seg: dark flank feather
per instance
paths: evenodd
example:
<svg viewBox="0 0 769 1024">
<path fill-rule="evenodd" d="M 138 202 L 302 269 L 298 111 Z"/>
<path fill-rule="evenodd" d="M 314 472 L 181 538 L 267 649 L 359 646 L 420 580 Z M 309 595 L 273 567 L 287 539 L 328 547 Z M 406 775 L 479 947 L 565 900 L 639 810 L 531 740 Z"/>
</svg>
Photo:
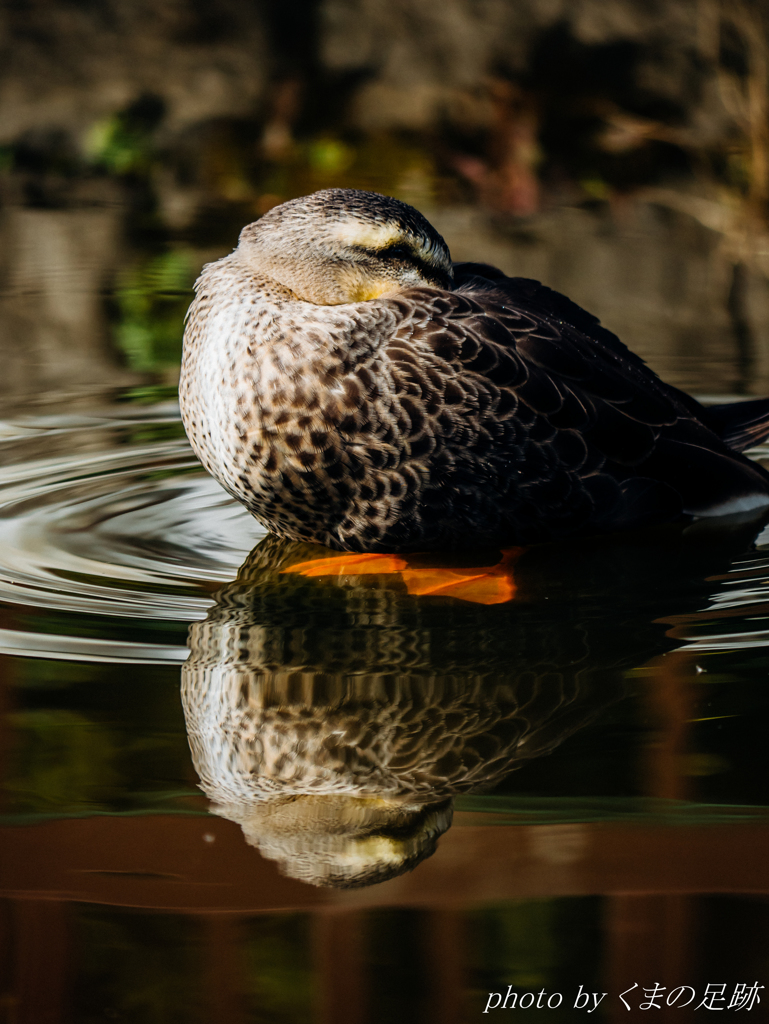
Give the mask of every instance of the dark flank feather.
<svg viewBox="0 0 769 1024">
<path fill-rule="evenodd" d="M 510 278 L 486 264 L 452 264 L 444 241 L 416 212 L 386 197 L 333 190 L 283 205 L 244 231 L 237 251 L 205 270 L 188 321 L 181 392 L 183 416 L 192 442 L 205 466 L 274 533 L 317 542 L 342 550 L 401 551 L 535 543 L 571 534 L 634 528 L 690 515 L 746 513 L 769 505 L 769 474 L 739 452 L 769 434 L 769 400 L 709 408 L 664 382 L 595 318 L 565 297 L 529 279 Z"/>
<path fill-rule="evenodd" d="M 712 430 L 721 438 L 723 442 L 736 451 L 741 452 L 761 443 L 769 437 L 769 397 L 756 400 L 710 406 L 705 409 L 705 419 Z"/>
</svg>

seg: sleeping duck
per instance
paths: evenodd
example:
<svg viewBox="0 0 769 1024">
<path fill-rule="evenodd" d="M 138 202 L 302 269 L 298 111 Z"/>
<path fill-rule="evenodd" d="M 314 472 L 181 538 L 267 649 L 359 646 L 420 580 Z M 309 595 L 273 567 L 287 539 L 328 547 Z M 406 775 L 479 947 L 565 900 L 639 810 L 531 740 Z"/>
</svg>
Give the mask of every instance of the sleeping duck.
<svg viewBox="0 0 769 1024">
<path fill-rule="evenodd" d="M 359 190 L 331 189 L 285 203 L 243 229 L 235 252 L 203 269 L 188 316 L 180 391 L 182 415 L 191 444 L 206 469 L 273 534 L 352 552 L 446 551 L 531 544 L 571 535 L 626 530 L 688 517 L 758 514 L 769 504 L 769 473 L 740 453 L 769 435 L 769 399 L 707 407 L 663 381 L 592 316 L 563 296 L 530 279 L 510 278 L 487 264 L 453 263 L 444 240 L 418 211 L 392 198 Z"/>
</svg>

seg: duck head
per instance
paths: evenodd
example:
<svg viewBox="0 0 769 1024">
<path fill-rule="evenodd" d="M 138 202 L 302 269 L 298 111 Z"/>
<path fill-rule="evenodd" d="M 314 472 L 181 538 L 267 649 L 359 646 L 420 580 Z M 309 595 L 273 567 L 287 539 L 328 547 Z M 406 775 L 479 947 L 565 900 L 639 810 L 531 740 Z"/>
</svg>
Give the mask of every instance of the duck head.
<svg viewBox="0 0 769 1024">
<path fill-rule="evenodd" d="M 272 279 L 290 290 L 300 299 L 320 305 L 334 305 L 371 300 L 416 286 L 428 286 L 450 289 L 454 283 L 450 253 L 444 240 L 417 210 L 395 199 L 377 194 L 349 189 L 328 189 L 282 204 L 242 230 L 236 252 L 240 260 L 257 275 Z"/>
<path fill-rule="evenodd" d="M 257 848 L 263 857 L 277 862 L 283 874 L 316 886 L 335 888 L 357 888 L 379 883 L 411 870 L 434 853 L 440 836 L 448 829 L 452 821 L 453 801 L 449 798 L 439 801 L 415 801 L 413 795 L 393 794 L 386 797 L 359 796 L 349 793 L 321 793 L 313 795 L 298 794 L 270 800 L 214 805 L 216 813 L 239 824 L 248 843 Z"/>
</svg>

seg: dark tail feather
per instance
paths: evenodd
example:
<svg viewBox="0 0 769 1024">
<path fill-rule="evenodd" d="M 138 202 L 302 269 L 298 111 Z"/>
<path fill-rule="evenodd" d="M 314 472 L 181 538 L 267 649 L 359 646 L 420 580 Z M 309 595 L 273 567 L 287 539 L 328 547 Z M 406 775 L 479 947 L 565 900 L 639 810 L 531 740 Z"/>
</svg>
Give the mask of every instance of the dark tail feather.
<svg viewBox="0 0 769 1024">
<path fill-rule="evenodd" d="M 721 439 L 724 443 L 734 450 L 740 452 L 759 444 L 769 436 L 769 397 L 761 399 L 706 407 L 706 423 Z"/>
</svg>

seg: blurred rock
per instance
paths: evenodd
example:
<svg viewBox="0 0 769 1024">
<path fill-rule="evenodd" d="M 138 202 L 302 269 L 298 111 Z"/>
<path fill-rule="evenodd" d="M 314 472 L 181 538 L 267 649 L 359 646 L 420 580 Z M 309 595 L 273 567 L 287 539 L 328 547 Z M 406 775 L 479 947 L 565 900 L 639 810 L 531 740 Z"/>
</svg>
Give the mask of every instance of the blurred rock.
<svg viewBox="0 0 769 1024">
<path fill-rule="evenodd" d="M 250 112 L 263 93 L 266 77 L 265 32 L 261 8 L 255 4 L 224 0 L 205 3 L 192 0 L 106 0 L 93 4 L 75 4 L 57 0 L 30 0 L 0 7 L 0 142 L 11 142 L 27 131 L 58 125 L 80 137 L 97 120 L 124 108 L 143 92 L 160 96 L 167 107 L 167 130 L 174 132 L 192 123 L 223 115 L 235 116 Z"/>
<path fill-rule="evenodd" d="M 369 76 L 354 100 L 353 122 L 366 130 L 390 127 L 430 128 L 459 102 L 458 92 L 477 90 L 487 76 L 501 73 L 528 78 L 536 88 L 547 90 L 551 82 L 537 80 L 532 55 L 547 65 L 549 54 L 558 62 L 557 40 L 567 36 L 590 52 L 595 63 L 618 57 L 606 50 L 614 44 L 624 44 L 627 69 L 640 91 L 685 108 L 694 122 L 725 121 L 722 105 L 713 85 L 711 33 L 718 34 L 719 0 L 651 2 L 647 0 L 515 0 L 487 0 L 479 5 L 466 0 L 447 0 L 438 5 L 429 0 L 413 0 L 396 6 L 386 0 L 324 0 L 321 6 L 321 53 L 324 66 L 336 71 L 368 70 Z M 572 84 L 575 94 L 585 84 L 577 79 Z"/>
<path fill-rule="evenodd" d="M 534 278 L 565 294 L 597 316 L 674 385 L 701 392 L 769 392 L 769 286 L 764 275 L 749 271 L 744 283 L 746 312 L 758 351 L 751 353 L 749 381 L 741 378 L 741 359 L 729 305 L 736 264 L 720 233 L 705 226 L 691 216 L 653 203 L 637 202 L 615 211 L 607 204 L 593 209 L 560 207 L 525 222 L 490 216 L 472 207 L 424 211 L 447 241 L 454 259 L 493 263 L 509 274 Z"/>
<path fill-rule="evenodd" d="M 136 375 L 121 372 L 106 341 L 107 329 L 102 295 L 120 252 L 121 218 L 118 210 L 56 210 L 11 208 L 0 219 L 0 255 L 3 286 L 0 295 L 0 395 L 33 395 L 39 391 L 111 383 L 115 385 L 136 381 Z"/>
<path fill-rule="evenodd" d="M 447 237 L 455 256 L 495 262 L 506 271 L 539 278 L 588 307 L 672 379 L 691 389 L 769 391 L 769 172 L 767 0 L 400 0 L 266 0 L 262 3 L 228 0 L 105 0 L 99 4 L 56 0 L 19 0 L 0 9 L 0 350 L 8 355 L 0 392 L 49 386 L 50 382 L 125 379 L 119 304 L 107 305 L 124 265 L 144 264 L 180 245 L 190 254 L 233 246 L 240 227 L 283 200 L 328 186 L 368 188 L 392 194 L 423 208 Z"/>
</svg>

